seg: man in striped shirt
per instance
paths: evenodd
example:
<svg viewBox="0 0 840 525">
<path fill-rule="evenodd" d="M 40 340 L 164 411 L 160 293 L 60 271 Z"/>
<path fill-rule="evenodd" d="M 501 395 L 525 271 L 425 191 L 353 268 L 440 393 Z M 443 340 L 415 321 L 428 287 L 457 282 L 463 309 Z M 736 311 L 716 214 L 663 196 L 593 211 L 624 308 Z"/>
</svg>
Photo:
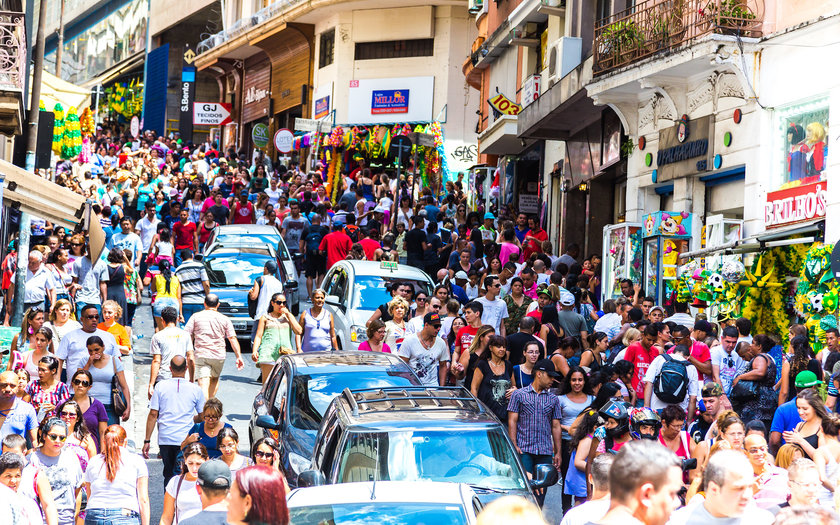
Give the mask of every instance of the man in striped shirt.
<svg viewBox="0 0 840 525">
<path fill-rule="evenodd" d="M 181 286 L 182 302 L 183 322 L 186 323 L 193 314 L 204 309 L 204 299 L 206 295 L 210 293 L 209 281 L 206 270 L 203 264 L 194 260 L 193 252 L 187 248 L 180 251 L 180 257 L 183 261 L 176 269 L 175 274 L 178 278 Z"/>
<path fill-rule="evenodd" d="M 508 404 L 508 429 L 511 440 L 519 453 L 524 469 L 536 477 L 536 466 L 540 464 L 552 464 L 559 470 L 562 464 L 561 451 L 561 410 L 558 397 L 549 392 L 549 388 L 558 375 L 550 358 L 537 361 L 533 368 L 533 382 L 528 386 L 517 390 L 512 394 Z M 542 504 L 544 492 L 537 495 L 538 501 Z"/>
</svg>

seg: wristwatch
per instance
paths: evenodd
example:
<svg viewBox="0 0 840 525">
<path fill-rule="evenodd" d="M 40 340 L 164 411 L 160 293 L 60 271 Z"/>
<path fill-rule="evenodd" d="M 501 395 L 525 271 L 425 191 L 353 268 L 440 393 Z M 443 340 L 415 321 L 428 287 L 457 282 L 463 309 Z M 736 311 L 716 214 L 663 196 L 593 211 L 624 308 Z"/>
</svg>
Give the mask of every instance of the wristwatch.
<svg viewBox="0 0 840 525">
<path fill-rule="evenodd" d="M 146 439 L 148 440 L 144 440 L 144 444 L 150 444 L 150 440 Z"/>
</svg>

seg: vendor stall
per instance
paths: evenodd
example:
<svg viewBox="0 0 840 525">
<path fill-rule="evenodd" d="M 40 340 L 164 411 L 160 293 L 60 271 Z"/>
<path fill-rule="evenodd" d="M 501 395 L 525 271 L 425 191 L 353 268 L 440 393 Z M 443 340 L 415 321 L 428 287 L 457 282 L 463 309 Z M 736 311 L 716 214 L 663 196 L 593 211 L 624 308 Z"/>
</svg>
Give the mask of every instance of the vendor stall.
<svg viewBox="0 0 840 525">
<path fill-rule="evenodd" d="M 604 227 L 602 255 L 603 253 L 602 272 L 602 300 L 617 298 L 621 296 L 620 282 L 624 279 L 630 279 L 635 283 L 641 282 L 642 258 L 642 248 L 641 225 L 636 223 L 624 223 L 615 225 L 608 225 Z"/>
<path fill-rule="evenodd" d="M 689 251 L 692 233 L 691 228 L 691 214 L 687 213 L 658 211 L 647 215 L 644 219 L 642 227 L 643 247 L 643 266 L 642 285 L 645 296 L 653 297 L 657 305 L 668 306 L 672 304 L 676 296 L 677 268 L 680 254 Z"/>
</svg>

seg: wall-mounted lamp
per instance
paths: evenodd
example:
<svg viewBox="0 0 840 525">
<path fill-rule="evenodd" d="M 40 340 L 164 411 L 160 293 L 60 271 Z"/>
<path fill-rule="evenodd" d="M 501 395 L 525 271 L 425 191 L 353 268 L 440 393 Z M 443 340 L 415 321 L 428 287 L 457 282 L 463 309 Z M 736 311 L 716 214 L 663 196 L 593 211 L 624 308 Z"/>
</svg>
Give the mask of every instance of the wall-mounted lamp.
<svg viewBox="0 0 840 525">
<path fill-rule="evenodd" d="M 586 192 L 588 189 L 588 184 L 585 182 L 579 183 L 578 190 L 582 192 Z"/>
</svg>

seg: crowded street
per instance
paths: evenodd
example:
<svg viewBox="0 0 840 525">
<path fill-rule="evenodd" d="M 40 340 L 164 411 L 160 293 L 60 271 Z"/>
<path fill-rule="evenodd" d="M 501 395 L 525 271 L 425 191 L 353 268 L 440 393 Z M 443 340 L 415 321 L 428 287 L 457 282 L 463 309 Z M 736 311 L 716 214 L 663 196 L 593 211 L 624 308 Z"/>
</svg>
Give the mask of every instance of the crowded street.
<svg viewBox="0 0 840 525">
<path fill-rule="evenodd" d="M 0 525 L 840 525 L 840 154 L 840 134 L 840 68 L 833 68 L 840 42 L 839 0 L 267 0 L 256 2 L 209 0 L 0 0 L 0 313 Z"/>
</svg>

